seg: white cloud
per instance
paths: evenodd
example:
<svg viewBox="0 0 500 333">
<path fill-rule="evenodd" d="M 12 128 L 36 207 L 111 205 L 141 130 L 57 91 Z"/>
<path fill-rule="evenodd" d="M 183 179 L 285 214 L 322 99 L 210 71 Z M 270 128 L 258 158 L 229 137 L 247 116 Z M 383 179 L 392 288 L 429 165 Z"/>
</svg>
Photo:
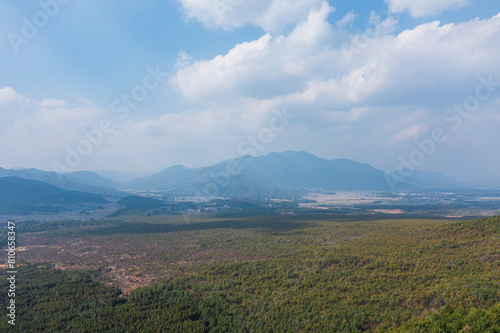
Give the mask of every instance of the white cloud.
<svg viewBox="0 0 500 333">
<path fill-rule="evenodd" d="M 193 64 L 194 60 L 192 56 L 183 51 L 182 51 L 180 52 L 179 52 L 177 60 L 175 65 L 174 68 L 178 70 L 186 67 Z"/>
<path fill-rule="evenodd" d="M 216 162 L 227 157 L 227 153 L 236 155 L 237 143 L 245 138 L 241 131 L 247 125 L 244 114 L 227 109 L 188 111 L 181 113 L 169 113 L 157 118 L 136 121 L 130 120 L 123 122 L 116 115 L 94 105 L 89 100 L 81 99 L 77 106 L 71 107 L 63 100 L 47 99 L 40 102 L 32 102 L 11 88 L 2 88 L 0 92 L 2 97 L 0 104 L 0 167 L 35 167 L 51 171 L 54 160 L 64 165 L 67 154 L 67 147 L 76 150 L 79 143 L 88 139 L 82 131 L 91 132 L 97 128 L 101 120 L 110 119 L 115 129 L 113 133 L 104 135 L 101 143 L 95 146 L 90 156 L 84 156 L 82 163 L 75 169 L 108 169 L 149 170 L 179 163 L 195 166 L 202 161 Z M 189 146 L 190 154 L 184 153 Z"/>
<path fill-rule="evenodd" d="M 293 26 L 305 18 L 311 8 L 318 8 L 324 0 L 292 0 L 288 1 L 278 0 L 178 0 L 182 5 L 188 17 L 198 20 L 208 27 L 221 27 L 225 29 L 236 28 L 241 27 L 246 24 L 251 24 L 260 27 L 267 32 L 277 33 L 282 32 L 289 26 Z"/>
<path fill-rule="evenodd" d="M 211 60 L 205 61 L 198 61 L 192 65 L 178 71 L 175 80 L 185 96 L 195 101 L 203 101 L 226 100 L 241 96 L 255 97 L 253 96 L 270 97 L 295 92 L 307 83 L 307 78 L 318 73 L 318 64 L 324 64 L 329 58 L 328 49 L 324 47 L 333 39 L 333 32 L 326 18 L 333 9 L 325 3 L 316 11 L 310 12 L 306 21 L 302 22 L 286 37 L 282 36 L 273 38 L 269 33 L 259 39 L 237 45 L 225 55 L 220 55 Z"/>
<path fill-rule="evenodd" d="M 10 166 L 39 167 L 49 169 L 51 162 L 64 156 L 66 146 L 74 144 L 83 138 L 81 130 L 91 130 L 107 112 L 89 103 L 85 103 L 73 108 L 69 107 L 65 101 L 52 99 L 47 99 L 40 102 L 33 102 L 9 87 L 0 89 L 0 140 L 2 144 L 0 156 L 0 163 L 2 167 Z"/>
<path fill-rule="evenodd" d="M 356 17 L 356 13 L 355 15 L 354 11 L 350 11 L 340 20 L 336 22 L 337 26 L 341 28 L 344 28 L 352 24 L 354 21 Z"/>
<path fill-rule="evenodd" d="M 20 103 L 24 104 L 29 103 L 29 100 L 25 98 L 14 90 L 13 88 L 9 87 L 3 87 L 5 88 L 0 88 L 0 105 L 4 105 L 10 103 Z"/>
<path fill-rule="evenodd" d="M 176 72 L 175 80 L 182 93 L 191 100 L 215 104 L 244 99 L 266 100 L 271 99 L 291 103 L 326 103 L 331 107 L 347 107 L 377 104 L 401 104 L 432 105 L 456 102 L 474 86 L 479 75 L 500 74 L 500 69 L 495 62 L 500 51 L 500 14 L 488 20 L 473 20 L 465 23 L 441 25 L 438 21 L 420 25 L 397 35 L 383 34 L 365 40 L 362 45 L 352 44 L 351 56 L 347 59 L 345 47 L 336 31 L 327 21 L 331 8 L 324 5 L 321 9 L 314 11 L 288 35 L 274 38 L 267 34 L 260 39 L 237 45 L 225 55 L 220 55 L 210 60 L 201 60 Z"/>
<path fill-rule="evenodd" d="M 389 143 L 393 143 L 398 142 L 405 141 L 413 139 L 416 139 L 420 137 L 428 131 L 428 126 L 424 124 L 417 124 L 409 127 L 394 135 L 389 138 Z"/>
<path fill-rule="evenodd" d="M 66 102 L 62 100 L 54 99 L 45 99 L 38 103 L 40 107 L 47 108 L 64 108 L 68 106 Z"/>
<path fill-rule="evenodd" d="M 453 9 L 457 9 L 471 4 L 471 0 L 385 0 L 389 5 L 389 10 L 394 13 L 401 13 L 407 11 L 414 17 L 422 17 L 427 16 L 436 15 L 446 10 Z"/>
</svg>

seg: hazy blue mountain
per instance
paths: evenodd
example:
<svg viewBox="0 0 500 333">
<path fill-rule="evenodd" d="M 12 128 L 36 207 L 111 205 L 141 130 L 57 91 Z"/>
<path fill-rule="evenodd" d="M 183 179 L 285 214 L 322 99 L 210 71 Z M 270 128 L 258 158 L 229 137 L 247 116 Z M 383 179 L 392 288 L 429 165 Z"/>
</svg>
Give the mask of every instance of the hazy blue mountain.
<svg viewBox="0 0 500 333">
<path fill-rule="evenodd" d="M 272 153 L 259 157 L 244 156 L 235 160 L 222 162 L 208 167 L 192 169 L 177 165 L 147 177 L 134 180 L 126 186 L 133 189 L 148 190 L 161 190 L 172 196 L 189 196 L 193 195 L 226 197 L 287 198 L 297 197 L 310 192 L 324 192 L 366 190 L 376 190 L 381 191 L 390 190 L 383 172 L 367 164 L 344 159 L 330 160 L 320 158 L 303 151 L 299 152 L 288 151 L 281 153 Z M 233 162 L 241 169 L 234 175 L 228 178 L 227 169 Z"/>
<path fill-rule="evenodd" d="M 64 189 L 119 197 L 125 194 L 116 190 L 123 188 L 134 190 L 154 190 L 163 191 L 169 197 L 184 196 L 194 196 L 240 198 L 296 198 L 312 192 L 332 193 L 336 191 L 381 191 L 402 190 L 447 189 L 462 186 L 458 181 L 438 173 L 417 171 L 407 178 L 399 178 L 394 188 L 387 179 L 393 177 L 398 173 L 388 174 L 365 163 L 360 163 L 346 159 L 336 159 L 330 160 L 318 157 L 304 151 L 288 151 L 281 153 L 273 153 L 258 157 L 245 156 L 232 160 L 224 161 L 207 167 L 197 168 L 188 168 L 181 165 L 176 165 L 146 177 L 138 178 L 124 184 L 109 179 L 95 172 L 77 172 L 60 175 L 55 173 L 33 169 L 15 169 L 7 170 L 0 168 L 0 177 L 19 177 L 24 179 L 42 181 Z M 100 173 L 123 179 L 135 174 L 110 171 L 101 171 Z M 232 175 L 227 174 L 233 169 Z"/>
<path fill-rule="evenodd" d="M 444 189 L 455 188 L 461 184 L 458 180 L 436 172 L 421 171 L 415 170 L 413 174 L 406 179 L 409 184 L 413 184 L 421 188 L 434 189 Z"/>
<path fill-rule="evenodd" d="M 140 189 L 171 189 L 188 186 L 191 181 L 204 173 L 202 169 L 190 169 L 180 165 L 176 165 L 147 177 L 135 179 L 125 187 Z"/>
<path fill-rule="evenodd" d="M 121 194 L 117 191 L 122 185 L 100 176 L 95 173 L 86 171 L 63 174 L 35 169 L 6 169 L 0 168 L 0 177 L 17 177 L 29 180 L 34 180 L 48 183 L 61 188 L 69 190 L 73 190 L 98 194 L 105 195 L 119 195 Z"/>
<path fill-rule="evenodd" d="M 92 203 L 95 204 L 104 204 L 108 201 L 98 195 L 82 192 L 62 189 L 48 183 L 16 177 L 0 177 L 0 214 L 13 214 L 18 215 L 30 214 L 34 212 L 50 212 L 64 210 L 67 205 L 79 205 Z"/>
<path fill-rule="evenodd" d="M 95 171 L 92 171 L 102 177 L 106 178 L 115 182 L 122 184 L 126 183 L 138 178 L 145 177 L 149 176 L 155 172 L 132 172 L 128 171 L 110 170 L 99 170 Z"/>
<path fill-rule="evenodd" d="M 106 187 L 115 189 L 119 189 L 123 186 L 119 183 L 106 178 L 101 176 L 94 172 L 86 171 L 79 172 L 74 172 L 63 175 L 68 179 L 76 183 L 92 186 L 101 187 Z"/>
</svg>

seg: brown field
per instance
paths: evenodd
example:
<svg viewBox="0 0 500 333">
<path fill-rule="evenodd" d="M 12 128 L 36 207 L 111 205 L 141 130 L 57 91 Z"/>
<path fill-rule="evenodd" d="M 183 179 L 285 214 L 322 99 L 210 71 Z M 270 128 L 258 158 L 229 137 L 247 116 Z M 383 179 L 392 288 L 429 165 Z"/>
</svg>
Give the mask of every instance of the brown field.
<svg viewBox="0 0 500 333">
<path fill-rule="evenodd" d="M 57 269 L 70 270 L 98 270 L 100 279 L 109 285 L 114 284 L 126 292 L 140 286 L 146 285 L 160 278 L 174 278 L 182 274 L 189 274 L 189 269 L 197 264 L 234 263 L 242 261 L 253 261 L 262 259 L 253 250 L 244 248 L 234 244 L 228 245 L 235 238 L 242 236 L 238 230 L 224 229 L 159 232 L 148 231 L 135 233 L 123 232 L 117 229 L 110 234 L 105 233 L 102 226 L 90 226 L 92 227 L 79 228 L 78 232 L 64 230 L 48 231 L 33 233 L 23 233 L 18 235 L 18 261 L 25 261 L 33 263 L 51 262 Z M 256 234 L 250 237 L 260 237 Z"/>
</svg>

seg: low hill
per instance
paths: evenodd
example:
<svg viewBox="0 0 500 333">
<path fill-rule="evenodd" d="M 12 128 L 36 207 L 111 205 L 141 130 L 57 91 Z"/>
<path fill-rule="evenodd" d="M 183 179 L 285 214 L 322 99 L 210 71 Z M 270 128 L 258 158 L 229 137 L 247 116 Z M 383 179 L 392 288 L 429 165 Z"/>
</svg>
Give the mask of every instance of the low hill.
<svg viewBox="0 0 500 333">
<path fill-rule="evenodd" d="M 54 172 L 40 170 L 32 168 L 28 169 L 6 169 L 0 168 L 0 177 L 17 177 L 28 180 L 33 180 L 48 183 L 64 189 L 92 193 L 102 195 L 120 196 L 121 194 L 118 190 L 122 185 L 116 182 L 112 181 L 93 172 L 88 171 L 82 172 L 76 172 L 63 174 L 59 174 Z"/>
<path fill-rule="evenodd" d="M 28 180 L 17 177 L 0 177 L 0 214 L 7 215 L 28 215 L 34 212 L 52 212 L 61 210 L 70 205 L 95 204 L 106 204 L 108 201 L 98 195 L 82 192 L 62 189 L 48 183 L 38 181 Z"/>
</svg>

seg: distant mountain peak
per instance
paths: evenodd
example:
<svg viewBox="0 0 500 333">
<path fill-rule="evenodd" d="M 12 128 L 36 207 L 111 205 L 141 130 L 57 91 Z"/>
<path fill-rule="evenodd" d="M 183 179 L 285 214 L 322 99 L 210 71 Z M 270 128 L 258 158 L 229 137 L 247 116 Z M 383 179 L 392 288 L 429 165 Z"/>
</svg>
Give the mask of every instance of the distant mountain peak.
<svg viewBox="0 0 500 333">
<path fill-rule="evenodd" d="M 321 158 L 303 150 L 299 151 L 289 150 L 286 151 L 282 152 L 272 152 L 266 155 L 265 155 L 261 157 L 272 156 L 277 156 L 296 157 L 308 157 Z"/>
<path fill-rule="evenodd" d="M 176 196 L 194 196 L 198 195 L 227 197 L 290 198 L 296 198 L 311 192 L 320 189 L 326 192 L 332 192 L 340 190 L 388 190 L 388 184 L 384 177 L 385 173 L 366 164 L 345 159 L 339 160 L 328 160 L 314 155 L 305 151 L 297 151 L 290 150 L 282 152 L 274 152 L 261 156 L 245 156 L 235 159 L 239 164 L 239 173 L 230 175 L 226 169 L 230 160 L 221 162 L 207 167 L 192 169 L 181 166 L 173 166 L 151 176 L 133 181 L 130 185 L 131 189 L 152 190 L 163 190 L 167 195 Z"/>
</svg>

